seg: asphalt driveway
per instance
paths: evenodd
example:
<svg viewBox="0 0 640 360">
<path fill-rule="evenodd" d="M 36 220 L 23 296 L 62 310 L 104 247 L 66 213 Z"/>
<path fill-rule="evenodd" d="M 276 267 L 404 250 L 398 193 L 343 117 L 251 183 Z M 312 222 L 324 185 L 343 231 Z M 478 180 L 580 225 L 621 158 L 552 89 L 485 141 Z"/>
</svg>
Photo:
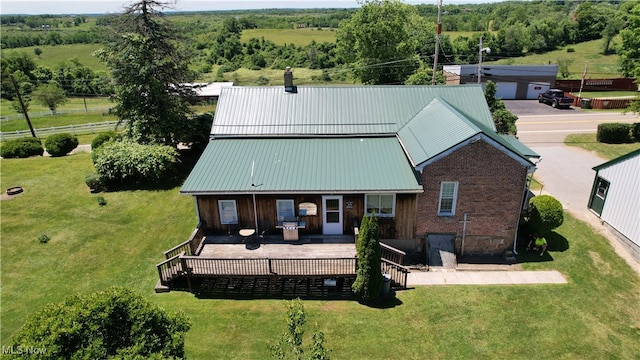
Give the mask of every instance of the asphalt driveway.
<svg viewBox="0 0 640 360">
<path fill-rule="evenodd" d="M 565 146 L 561 140 L 571 133 L 571 123 L 577 119 L 591 127 L 594 134 L 597 130 L 597 122 L 611 121 L 610 116 L 619 116 L 619 122 L 639 121 L 637 116 L 610 114 L 598 121 L 588 122 L 584 121 L 586 114 L 579 109 L 555 109 L 534 100 L 511 100 L 505 102 L 506 107 L 521 118 L 517 123 L 519 132 L 522 129 L 532 129 L 535 123 L 540 126 L 545 116 L 554 115 L 550 121 L 544 121 L 544 130 L 525 132 L 519 136 L 520 140 L 541 156 L 537 165 L 536 176 L 543 184 L 542 190 L 536 194 L 547 193 L 558 199 L 566 210 L 581 220 L 587 222 L 598 232 L 607 237 L 619 256 L 625 259 L 640 274 L 640 263 L 620 243 L 602 224 L 597 216 L 588 210 L 588 201 L 596 172 L 592 168 L 607 161 L 594 153 L 577 147 Z M 542 131 L 552 141 L 540 142 L 532 133 L 539 135 Z"/>
</svg>

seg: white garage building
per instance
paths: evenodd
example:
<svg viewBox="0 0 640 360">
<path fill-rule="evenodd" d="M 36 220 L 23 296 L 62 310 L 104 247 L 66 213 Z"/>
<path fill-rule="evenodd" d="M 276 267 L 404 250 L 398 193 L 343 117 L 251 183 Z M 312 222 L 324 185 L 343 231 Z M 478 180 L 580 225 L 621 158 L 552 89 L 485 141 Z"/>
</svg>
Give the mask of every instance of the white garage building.
<svg viewBox="0 0 640 360">
<path fill-rule="evenodd" d="M 558 65 L 503 65 L 483 64 L 480 70 L 480 79 L 482 84 L 489 80 L 497 84 L 497 88 L 496 97 L 506 100 L 515 99 L 537 99 L 538 94 L 554 86 L 558 70 Z M 469 65 L 449 65 L 443 66 L 443 72 L 446 80 L 446 84 L 457 84 L 478 83 L 478 64 L 471 64 Z"/>
</svg>

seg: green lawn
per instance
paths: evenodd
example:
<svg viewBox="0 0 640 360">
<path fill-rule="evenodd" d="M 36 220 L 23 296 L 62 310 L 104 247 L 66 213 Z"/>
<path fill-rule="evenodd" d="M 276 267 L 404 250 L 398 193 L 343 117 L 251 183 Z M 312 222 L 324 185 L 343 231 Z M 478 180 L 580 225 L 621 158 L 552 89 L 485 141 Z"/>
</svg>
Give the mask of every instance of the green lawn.
<svg viewBox="0 0 640 360">
<path fill-rule="evenodd" d="M 85 105 L 88 110 L 97 108 L 102 109 L 107 109 L 116 105 L 106 97 L 88 97 L 84 98 L 80 97 L 67 97 L 67 102 L 61 105 L 56 109 L 61 110 L 85 111 Z M 8 116 L 18 114 L 18 113 L 13 107 L 10 100 L 4 99 L 0 99 L 0 116 Z M 29 114 L 33 117 L 41 116 L 40 113 L 49 114 L 49 108 L 35 101 L 32 101 L 29 106 Z"/>
<path fill-rule="evenodd" d="M 610 160 L 626 154 L 635 150 L 640 149 L 640 143 L 622 144 L 609 144 L 597 142 L 595 133 L 591 133 L 589 134 L 570 134 L 565 138 L 564 143 L 569 146 L 573 146 L 582 148 L 586 150 L 591 151 L 604 158 Z"/>
<path fill-rule="evenodd" d="M 178 189 L 90 194 L 83 177 L 92 170 L 90 154 L 78 154 L 61 158 L 1 159 L 1 189 L 19 185 L 25 187 L 25 193 L 11 200 L 2 200 L 1 233 L 1 339 L 4 346 L 29 315 L 49 302 L 60 301 L 70 294 L 94 292 L 116 284 L 131 287 L 169 311 L 183 310 L 190 316 L 193 326 L 186 338 L 186 355 L 192 359 L 256 359 L 268 357 L 267 342 L 278 337 L 284 326 L 285 307 L 282 300 L 233 300 L 199 299 L 188 293 L 155 294 L 152 289 L 158 279 L 155 264 L 162 260 L 162 252 L 187 238 L 196 222 L 192 198 L 178 194 Z M 395 301 L 384 308 L 367 307 L 354 301 L 304 301 L 309 325 L 316 322 L 324 332 L 334 359 L 440 359 L 444 358 L 515 359 L 603 359 L 637 359 L 640 340 L 640 279 L 614 252 L 606 240 L 583 223 L 568 216 L 565 223 L 549 240 L 550 262 L 531 255 L 525 269 L 553 269 L 561 271 L 570 282 L 566 285 L 509 286 L 458 286 L 422 287 L 399 292 Z M 48 244 L 40 244 L 36 239 L 41 232 L 52 237 Z M 96 196 L 104 196 L 108 204 L 104 207 L 98 206 Z"/>
<path fill-rule="evenodd" d="M 487 65 L 492 64 L 538 65 L 558 64 L 558 60 L 566 60 L 571 61 L 569 67 L 570 79 L 580 79 L 584 71 L 585 65 L 588 61 L 588 73 L 586 78 L 594 78 L 592 79 L 621 77 L 618 61 L 619 57 L 615 54 L 605 55 L 602 54 L 603 42 L 601 39 L 581 43 L 569 45 L 557 50 L 541 54 L 533 54 L 522 57 L 482 62 Z M 612 47 L 619 42 L 617 36 L 612 43 Z M 567 48 L 573 48 L 575 52 L 567 52 Z M 560 78 L 560 72 L 557 77 Z"/>
<path fill-rule="evenodd" d="M 54 70 L 61 63 L 77 57 L 81 64 L 90 68 L 95 71 L 107 71 L 106 65 L 96 58 L 93 54 L 96 50 L 103 48 L 102 44 L 73 44 L 71 45 L 62 45 L 50 46 L 46 45 L 2 50 L 4 56 L 13 52 L 24 52 L 31 56 L 37 65 L 48 67 Z M 39 58 L 35 55 L 34 50 L 37 47 L 43 51 Z"/>
<path fill-rule="evenodd" d="M 583 91 L 581 94 L 581 98 L 602 98 L 621 97 L 638 96 L 638 91 L 609 91 L 591 92 Z M 577 92 L 572 92 L 573 95 L 577 96 L 581 93 Z"/>
</svg>

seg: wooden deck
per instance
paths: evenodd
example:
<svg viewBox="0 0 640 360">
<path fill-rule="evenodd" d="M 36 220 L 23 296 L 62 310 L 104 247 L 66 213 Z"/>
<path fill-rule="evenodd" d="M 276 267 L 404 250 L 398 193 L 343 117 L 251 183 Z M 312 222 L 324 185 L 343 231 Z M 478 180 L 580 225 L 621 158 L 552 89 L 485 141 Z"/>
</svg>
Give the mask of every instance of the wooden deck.
<svg viewBox="0 0 640 360">
<path fill-rule="evenodd" d="M 355 280 L 357 265 L 357 255 L 353 236 L 327 236 L 317 235 L 302 237 L 297 241 L 284 241 L 282 236 L 273 236 L 244 238 L 237 236 L 204 236 L 200 230 L 196 229 L 189 240 L 165 252 L 166 260 L 157 265 L 160 279 L 159 287 L 176 288 L 177 282 L 186 280 L 189 290 L 193 290 L 191 280 L 208 279 L 215 282 L 221 279 L 243 278 L 254 284 L 259 283 L 266 278 L 269 284 L 279 281 L 284 284 L 293 279 L 306 279 L 306 288 L 312 288 L 311 283 L 316 279 L 323 281 L 329 279 L 338 279 L 340 284 Z M 406 269 L 401 264 L 383 259 L 383 271 L 392 274 L 392 284 L 399 287 L 406 287 Z"/>
</svg>

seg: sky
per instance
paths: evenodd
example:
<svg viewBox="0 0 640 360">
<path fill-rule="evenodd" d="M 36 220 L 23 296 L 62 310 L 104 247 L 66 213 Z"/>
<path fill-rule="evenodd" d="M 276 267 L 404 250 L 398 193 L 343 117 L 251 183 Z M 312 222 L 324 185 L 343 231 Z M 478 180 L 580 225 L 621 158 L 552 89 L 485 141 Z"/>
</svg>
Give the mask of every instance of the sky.
<svg viewBox="0 0 640 360">
<path fill-rule="evenodd" d="M 115 1 L 109 0 L 70 0 L 64 1 L 52 0 L 48 1 L 36 0 L 0 0 L 0 14 L 27 14 L 31 15 L 46 14 L 104 14 L 121 12 L 124 6 L 132 2 L 128 0 Z M 354 0 L 238 0 L 232 1 L 178 0 L 174 11 L 204 11 L 275 8 L 352 8 L 359 7 L 362 1 Z M 501 0 L 443 0 L 443 4 L 462 4 L 496 2 Z M 417 4 L 422 3 L 436 5 L 438 0 L 404 0 L 410 4 Z"/>
</svg>

